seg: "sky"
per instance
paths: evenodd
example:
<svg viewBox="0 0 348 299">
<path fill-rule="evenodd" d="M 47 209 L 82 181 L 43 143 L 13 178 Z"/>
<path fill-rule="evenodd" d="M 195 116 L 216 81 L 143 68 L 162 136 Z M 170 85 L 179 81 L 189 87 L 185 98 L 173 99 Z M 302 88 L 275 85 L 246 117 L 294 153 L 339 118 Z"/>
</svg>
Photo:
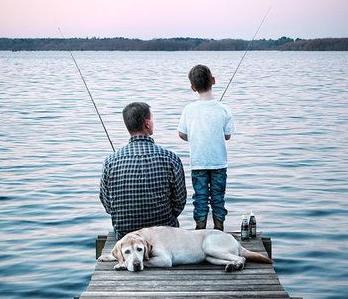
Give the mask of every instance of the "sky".
<svg viewBox="0 0 348 299">
<path fill-rule="evenodd" d="M 60 37 L 57 27 L 61 28 L 66 37 L 119 37 L 149 39 L 156 38 L 185 37 L 194 37 L 220 39 L 225 38 L 234 38 L 251 39 L 266 11 L 271 7 L 271 11 L 257 38 L 277 38 L 284 36 L 295 38 L 348 37 L 348 0 L 0 0 L 0 37 L 20 37 L 24 38 L 47 37 Z"/>
</svg>

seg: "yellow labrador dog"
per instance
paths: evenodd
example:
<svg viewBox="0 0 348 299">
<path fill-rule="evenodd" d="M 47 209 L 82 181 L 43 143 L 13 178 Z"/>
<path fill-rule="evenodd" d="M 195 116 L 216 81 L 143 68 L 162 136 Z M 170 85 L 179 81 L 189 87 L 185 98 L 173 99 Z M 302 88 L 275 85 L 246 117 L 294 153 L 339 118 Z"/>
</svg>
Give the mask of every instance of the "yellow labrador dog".
<svg viewBox="0 0 348 299">
<path fill-rule="evenodd" d="M 119 270 L 140 271 L 147 267 L 170 267 L 174 265 L 199 263 L 205 261 L 217 265 L 224 265 L 227 272 L 235 270 L 239 270 L 243 269 L 246 259 L 252 261 L 264 263 L 272 263 L 272 260 L 262 254 L 250 251 L 241 246 L 239 242 L 231 235 L 217 230 L 197 230 L 191 231 L 179 228 L 159 226 L 155 227 L 145 228 L 129 233 L 117 242 L 112 250 L 110 255 L 103 255 L 97 260 L 102 261 L 118 261 L 113 269 Z"/>
</svg>

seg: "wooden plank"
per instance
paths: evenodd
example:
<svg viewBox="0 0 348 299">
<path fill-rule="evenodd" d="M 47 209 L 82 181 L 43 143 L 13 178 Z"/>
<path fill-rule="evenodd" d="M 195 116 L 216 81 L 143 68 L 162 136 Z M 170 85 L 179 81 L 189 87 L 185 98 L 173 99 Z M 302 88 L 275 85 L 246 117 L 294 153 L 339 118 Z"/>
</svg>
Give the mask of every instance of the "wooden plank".
<svg viewBox="0 0 348 299">
<path fill-rule="evenodd" d="M 183 286 L 179 286 L 173 285 L 175 286 L 166 285 L 168 286 L 154 287 L 149 288 L 155 288 L 156 292 L 174 292 L 179 290 L 182 291 L 191 291 L 191 292 L 195 291 L 199 292 L 210 291 L 210 292 L 215 291 L 220 291 L 222 287 L 218 285 L 210 286 L 205 285 Z M 230 291 L 238 291 L 242 293 L 252 291 L 256 292 L 259 291 L 284 291 L 280 285 L 256 285 L 258 286 L 250 285 L 225 285 L 223 289 L 225 292 Z M 130 292 L 134 291 L 141 292 L 148 292 L 150 289 L 142 285 L 136 288 L 128 286 L 116 286 L 88 287 L 87 291 L 92 292 L 96 292 L 100 291 L 105 292 L 109 291 L 126 292 Z"/>
<path fill-rule="evenodd" d="M 180 265 L 168 268 L 169 267 L 163 268 L 156 268 L 157 269 L 161 269 L 166 270 L 170 269 L 174 271 L 177 270 L 196 270 L 200 271 L 205 270 L 219 270 L 223 272 L 224 272 L 224 266 L 214 265 L 206 263 L 204 264 L 196 264 Z M 113 268 L 116 263 L 114 262 L 98 262 L 95 268 L 96 271 L 100 270 L 104 270 L 115 271 Z M 273 269 L 273 268 L 271 264 L 269 264 L 268 264 L 246 263 L 244 269 Z M 144 272 L 145 271 L 150 271 L 155 268 L 145 268 Z M 245 270 L 240 270 L 243 271 Z"/>
<path fill-rule="evenodd" d="M 231 277 L 237 275 L 262 274 L 276 274 L 273 268 L 246 269 L 239 271 L 231 272 L 227 272 L 219 270 L 209 269 L 197 271 L 198 270 L 183 270 L 172 268 L 165 268 L 167 269 L 159 268 L 148 268 L 141 272 L 118 271 L 112 270 L 113 271 L 105 270 L 95 271 L 92 275 L 105 275 L 123 277 L 137 277 L 137 276 L 141 277 L 142 275 L 147 276 L 156 275 L 169 276 L 173 275 L 177 276 L 202 275 L 218 276 L 218 277 L 222 276 Z"/>
<path fill-rule="evenodd" d="M 105 247 L 105 242 L 106 244 L 107 238 L 109 236 L 105 235 L 99 235 L 96 240 L 96 259 L 97 259 L 101 256 L 103 248 Z"/>
<path fill-rule="evenodd" d="M 271 238 L 267 237 L 261 237 L 262 242 L 265 249 L 268 255 L 268 257 L 272 259 L 272 245 Z"/>
<path fill-rule="evenodd" d="M 130 280 L 139 281 L 149 281 L 153 280 L 162 281 L 160 280 L 167 281 L 184 279 L 186 280 L 190 279 L 191 280 L 195 279 L 205 281 L 214 280 L 218 279 L 219 280 L 239 280 L 272 279 L 279 279 L 275 273 L 269 274 L 248 274 L 224 275 L 218 275 L 220 276 L 212 275 L 204 275 L 196 273 L 193 275 L 178 275 L 180 274 L 165 275 L 161 274 L 153 275 L 144 274 L 144 275 L 139 274 L 130 276 L 115 275 L 105 274 L 100 274 L 96 273 L 91 276 L 91 281 L 132 281 Z"/>
<path fill-rule="evenodd" d="M 193 292 L 187 291 L 165 292 L 155 292 L 151 291 L 145 292 L 136 292 L 132 291 L 128 292 L 105 292 L 107 291 L 99 292 L 91 291 L 83 293 L 80 297 L 81 299 L 86 298 L 93 298 L 97 299 L 102 298 L 110 298 L 125 297 L 129 298 L 150 297 L 160 297 L 164 298 L 181 297 L 197 297 L 204 298 L 204 296 L 211 298 L 213 297 L 218 298 L 226 297 L 243 298 L 289 298 L 288 294 L 284 291 L 250 291 L 246 292 L 230 291 L 214 291 L 206 292 L 208 291 Z"/>
<path fill-rule="evenodd" d="M 203 285 L 208 287 L 213 286 L 225 287 L 226 286 L 253 286 L 253 287 L 261 285 L 276 285 L 280 286 L 278 279 L 256 279 L 232 280 L 217 280 L 212 279 L 210 280 L 205 280 Z M 145 287 L 146 289 L 149 287 L 158 288 L 170 286 L 190 287 L 194 287 L 192 284 L 192 280 L 147 280 L 149 281 L 143 280 L 145 281 L 141 281 L 141 287 Z M 100 280 L 92 280 L 89 285 L 89 287 L 104 287 L 115 286 L 120 287 L 124 286 L 131 287 L 136 289 L 140 287 L 139 281 L 129 280 L 108 280 L 104 281 Z M 201 285 L 197 285 L 197 287 L 204 287 Z"/>
</svg>

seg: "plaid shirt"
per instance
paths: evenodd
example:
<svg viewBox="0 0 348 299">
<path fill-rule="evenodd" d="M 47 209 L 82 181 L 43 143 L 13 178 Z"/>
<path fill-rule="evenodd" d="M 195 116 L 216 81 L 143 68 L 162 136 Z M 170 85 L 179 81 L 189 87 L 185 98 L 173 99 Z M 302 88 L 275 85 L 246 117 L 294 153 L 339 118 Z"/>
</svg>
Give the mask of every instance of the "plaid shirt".
<svg viewBox="0 0 348 299">
<path fill-rule="evenodd" d="M 129 144 L 106 158 L 100 185 L 100 199 L 107 213 L 111 215 L 113 227 L 116 234 L 116 238 L 119 239 L 129 232 L 145 227 L 161 225 L 172 226 L 179 226 L 177 218 L 184 208 L 186 201 L 186 191 L 184 171 L 180 158 L 173 153 L 155 144 L 153 138 L 146 136 L 134 136 L 130 138 Z"/>
</svg>

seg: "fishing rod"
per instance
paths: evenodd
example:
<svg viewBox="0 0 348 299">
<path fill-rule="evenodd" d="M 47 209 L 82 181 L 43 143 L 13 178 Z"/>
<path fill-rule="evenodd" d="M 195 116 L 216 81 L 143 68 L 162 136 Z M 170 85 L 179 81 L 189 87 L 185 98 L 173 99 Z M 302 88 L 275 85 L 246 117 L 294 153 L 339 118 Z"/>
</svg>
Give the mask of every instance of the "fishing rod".
<svg viewBox="0 0 348 299">
<path fill-rule="evenodd" d="M 252 39 L 248 44 L 246 49 L 235 70 L 221 97 L 218 101 L 222 101 L 223 98 L 230 85 L 234 78 L 241 64 L 250 48 L 251 48 L 252 44 L 256 37 L 266 18 L 271 10 L 271 8 L 270 6 L 263 18 L 254 35 Z"/>
<path fill-rule="evenodd" d="M 92 102 L 103 127 L 104 130 L 111 146 L 113 151 L 115 152 L 115 149 L 109 135 L 107 130 L 102 119 L 97 107 L 91 93 L 89 89 L 82 73 L 71 51 L 72 50 L 68 50 L 78 71 L 83 82 L 86 88 L 90 98 Z M 65 39 L 65 37 L 62 32 L 60 28 L 58 26 L 58 30 L 64 39 Z"/>
</svg>

